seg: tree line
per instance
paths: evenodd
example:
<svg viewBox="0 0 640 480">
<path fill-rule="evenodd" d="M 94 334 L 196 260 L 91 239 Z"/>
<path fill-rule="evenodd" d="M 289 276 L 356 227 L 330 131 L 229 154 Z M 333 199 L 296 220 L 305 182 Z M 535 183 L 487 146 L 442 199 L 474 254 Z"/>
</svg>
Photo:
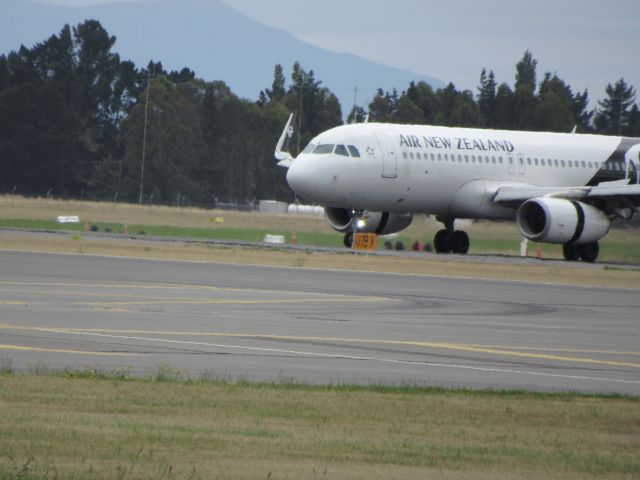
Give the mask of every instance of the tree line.
<svg viewBox="0 0 640 480">
<path fill-rule="evenodd" d="M 288 81 L 281 64 L 275 66 L 272 85 L 260 92 L 257 102 L 237 97 L 223 81 L 204 81 L 188 68 L 168 72 L 161 63 L 152 61 L 142 69 L 121 58 L 113 49 L 116 40 L 94 19 L 72 27 L 67 26 L 44 42 L 0 56 L 0 192 L 30 195 L 45 195 L 150 203 L 183 204 L 214 206 L 221 202 L 249 202 L 266 198 L 293 200 L 282 169 L 276 168 L 272 150 L 290 111 L 296 115 L 295 134 L 289 147 L 294 156 L 318 133 L 343 123 L 341 106 L 336 96 L 298 63 L 294 64 Z M 516 66 L 516 81 L 513 90 L 507 83 L 497 84 L 493 72 L 482 71 L 477 93 L 456 89 L 453 83 L 436 90 L 424 82 L 412 83 L 400 93 L 378 90 L 368 107 L 370 121 L 568 132 L 577 127 L 577 131 L 640 137 L 640 115 L 633 88 L 621 79 L 607 87 L 605 97 L 590 111 L 587 91 L 574 93 L 569 85 L 555 75 L 545 74 L 539 85 L 536 78 L 536 61 L 528 51 Z M 364 108 L 354 105 L 346 121 L 363 121 L 366 115 Z"/>
</svg>

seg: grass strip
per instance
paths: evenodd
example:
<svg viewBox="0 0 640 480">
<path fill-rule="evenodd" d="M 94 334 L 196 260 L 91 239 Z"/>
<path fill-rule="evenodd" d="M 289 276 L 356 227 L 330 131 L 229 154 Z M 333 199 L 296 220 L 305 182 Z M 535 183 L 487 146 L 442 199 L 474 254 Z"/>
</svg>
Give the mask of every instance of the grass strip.
<svg viewBox="0 0 640 480">
<path fill-rule="evenodd" d="M 0 377 L 0 478 L 409 478 L 422 478 L 437 474 L 439 478 L 629 478 L 640 475 L 640 398 L 625 396 L 453 390 L 411 387 L 366 387 L 342 385 L 320 387 L 290 384 L 254 384 L 219 380 L 214 372 L 203 372 L 201 379 L 185 379 L 180 371 L 162 365 L 155 374 L 142 379 L 132 379 L 126 368 L 108 374 L 91 368 L 79 371 L 52 372 L 39 367 L 27 375 L 13 375 L 5 360 L 4 376 Z"/>
<path fill-rule="evenodd" d="M 127 233 L 131 235 L 157 237 L 168 237 L 202 239 L 231 240 L 235 241 L 262 242 L 266 235 L 275 233 L 269 230 L 259 230 L 247 228 L 207 228 L 185 227 L 165 225 L 150 225 L 113 223 L 95 222 L 90 224 L 89 228 L 94 227 L 96 232 L 123 234 Z M 83 233 L 86 228 L 84 224 L 62 224 L 49 220 L 27 219 L 0 219 L 0 228 L 11 228 L 28 230 L 65 231 L 76 233 Z M 302 245 L 337 247 L 342 246 L 342 236 L 329 233 L 302 232 L 296 234 L 296 241 Z M 286 243 L 291 243 L 291 233 L 285 231 L 284 235 Z"/>
</svg>

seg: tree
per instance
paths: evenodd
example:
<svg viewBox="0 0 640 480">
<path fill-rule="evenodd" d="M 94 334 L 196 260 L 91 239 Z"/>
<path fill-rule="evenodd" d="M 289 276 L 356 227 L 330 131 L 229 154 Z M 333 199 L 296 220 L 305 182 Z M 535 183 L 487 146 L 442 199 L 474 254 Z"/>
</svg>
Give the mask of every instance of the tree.
<svg viewBox="0 0 640 480">
<path fill-rule="evenodd" d="M 297 114 L 296 129 L 297 141 L 292 153 L 296 155 L 311 139 L 323 131 L 338 125 L 342 124 L 341 108 L 336 96 L 326 88 L 320 86 L 322 81 L 316 80 L 313 70 L 306 72 L 299 63 L 295 61 L 292 71 L 292 82 L 283 101 L 289 110 Z"/>
<path fill-rule="evenodd" d="M 286 80 L 284 75 L 282 66 L 280 64 L 276 64 L 274 71 L 274 78 L 272 84 L 272 88 L 266 90 L 266 94 L 270 102 L 271 101 L 282 101 L 286 93 L 285 84 L 286 84 Z"/>
<path fill-rule="evenodd" d="M 169 203 L 185 195 L 196 201 L 201 201 L 206 195 L 199 181 L 203 160 L 208 153 L 198 112 L 201 88 L 197 81 L 175 85 L 167 76 L 159 75 L 152 79 L 149 89 L 149 100 L 147 116 L 147 134 L 145 140 L 144 184 L 142 186 L 144 199 L 153 194 L 154 201 Z M 143 132 L 145 120 L 145 102 L 140 100 L 126 120 L 124 126 L 126 153 L 123 166 L 124 172 L 123 194 L 130 199 L 136 198 L 139 191 L 142 166 Z"/>
<path fill-rule="evenodd" d="M 411 82 L 406 92 L 407 97 L 421 110 L 422 120 L 418 123 L 431 124 L 435 121 L 437 106 L 437 102 L 435 93 L 430 85 L 422 81 L 417 83 Z"/>
<path fill-rule="evenodd" d="M 594 112 L 593 110 L 588 110 L 589 100 L 586 88 L 582 93 L 578 92 L 572 97 L 571 107 L 575 124 L 579 132 L 589 132 L 592 128 L 591 123 Z"/>
<path fill-rule="evenodd" d="M 514 128 L 520 130 L 530 130 L 535 128 L 535 117 L 536 99 L 535 95 L 536 83 L 536 72 L 537 60 L 533 59 L 531 52 L 527 50 L 520 61 L 516 66 L 516 79 L 514 91 L 513 105 L 513 109 Z"/>
<path fill-rule="evenodd" d="M 535 117 L 533 126 L 536 130 L 562 132 L 569 132 L 576 126 L 575 121 L 574 114 L 572 110 L 573 104 L 573 96 L 570 88 L 560 79 L 557 76 L 547 72 L 543 80 L 540 85 L 538 99 L 536 103 Z"/>
<path fill-rule="evenodd" d="M 494 123 L 493 127 L 500 129 L 514 129 L 514 123 L 513 117 L 514 113 L 514 94 L 509 85 L 505 83 L 501 83 L 498 87 L 496 92 L 495 107 L 495 112 L 493 118 Z"/>
<path fill-rule="evenodd" d="M 625 81 L 621 77 L 614 85 L 608 84 L 606 90 L 606 97 L 602 100 L 598 102 L 598 107 L 594 121 L 596 129 L 601 133 L 616 135 L 623 135 L 629 126 L 630 109 L 635 102 L 635 91 L 632 86 L 627 85 Z"/>
<path fill-rule="evenodd" d="M 347 118 L 346 124 L 358 123 L 362 123 L 366 120 L 367 115 L 366 111 L 360 106 L 354 105 Z"/>
<path fill-rule="evenodd" d="M 631 137 L 640 137 L 640 109 L 638 105 L 634 104 L 629 111 L 627 128 L 625 134 Z"/>
<path fill-rule="evenodd" d="M 424 119 L 422 111 L 408 96 L 406 93 L 403 93 L 398 100 L 394 121 L 399 123 L 414 124 L 422 124 Z"/>
<path fill-rule="evenodd" d="M 369 105 L 369 113 L 371 121 L 380 122 L 393 122 L 395 118 L 395 114 L 397 109 L 397 92 L 394 90 L 393 94 L 386 92 L 379 88 Z"/>
<path fill-rule="evenodd" d="M 435 96 L 438 107 L 434 123 L 437 125 L 451 126 L 474 127 L 478 126 L 480 122 L 480 117 L 478 113 L 477 106 L 474 101 L 472 92 L 468 90 L 458 91 L 453 83 L 449 83 L 444 89 L 437 89 Z"/>
<path fill-rule="evenodd" d="M 480 84 L 478 88 L 478 110 L 480 114 L 483 125 L 490 127 L 495 127 L 496 121 L 496 83 L 493 71 L 491 71 L 487 74 L 486 69 L 483 67 L 480 78 Z"/>
</svg>

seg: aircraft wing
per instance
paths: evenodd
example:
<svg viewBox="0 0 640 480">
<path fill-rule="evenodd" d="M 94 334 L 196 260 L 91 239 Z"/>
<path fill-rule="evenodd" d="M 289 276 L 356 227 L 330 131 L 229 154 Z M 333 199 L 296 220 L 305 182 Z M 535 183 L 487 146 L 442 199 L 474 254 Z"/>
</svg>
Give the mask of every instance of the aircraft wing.
<svg viewBox="0 0 640 480">
<path fill-rule="evenodd" d="M 596 206 L 609 214 L 624 217 L 629 217 L 631 212 L 640 212 L 640 184 L 628 184 L 628 180 L 605 182 L 595 186 L 571 187 L 544 187 L 526 186 L 522 187 L 506 186 L 498 188 L 494 194 L 493 201 L 508 206 L 516 207 L 527 200 L 540 197 L 564 198 L 570 200 L 578 200 Z"/>
</svg>

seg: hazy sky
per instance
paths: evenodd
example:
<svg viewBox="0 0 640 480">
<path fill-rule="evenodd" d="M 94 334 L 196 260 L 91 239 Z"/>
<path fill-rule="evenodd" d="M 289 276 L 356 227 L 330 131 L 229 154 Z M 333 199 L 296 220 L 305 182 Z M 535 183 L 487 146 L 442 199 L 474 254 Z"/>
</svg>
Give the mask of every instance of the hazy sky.
<svg viewBox="0 0 640 480">
<path fill-rule="evenodd" d="M 516 64 L 528 48 L 538 61 L 538 80 L 547 70 L 556 73 L 573 87 L 574 91 L 589 89 L 591 98 L 602 98 L 607 83 L 613 83 L 621 77 L 640 90 L 640 0 L 450 0 L 323 0 L 319 2 L 295 0 L 223 0 L 228 4 L 261 23 L 288 31 L 301 39 L 330 50 L 352 53 L 377 62 L 450 81 L 460 88 L 476 89 L 482 68 L 493 69 L 498 82 L 513 84 Z M 114 2 L 118 0 L 38 0 L 42 2 L 71 5 L 82 5 Z M 370 84 L 361 88 L 375 88 L 375 78 Z"/>
</svg>

